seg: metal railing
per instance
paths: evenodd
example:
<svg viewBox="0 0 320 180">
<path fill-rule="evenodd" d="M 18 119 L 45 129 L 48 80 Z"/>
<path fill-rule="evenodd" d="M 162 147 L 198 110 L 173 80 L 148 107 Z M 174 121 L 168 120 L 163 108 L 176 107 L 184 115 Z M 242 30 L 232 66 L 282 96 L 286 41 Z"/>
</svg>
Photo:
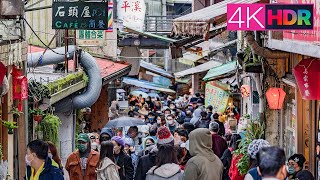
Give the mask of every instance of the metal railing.
<svg viewBox="0 0 320 180">
<path fill-rule="evenodd" d="M 146 16 L 145 19 L 145 25 L 144 30 L 145 32 L 149 32 L 159 34 L 165 34 L 170 33 L 172 29 L 173 19 L 178 17 L 180 16 Z"/>
</svg>

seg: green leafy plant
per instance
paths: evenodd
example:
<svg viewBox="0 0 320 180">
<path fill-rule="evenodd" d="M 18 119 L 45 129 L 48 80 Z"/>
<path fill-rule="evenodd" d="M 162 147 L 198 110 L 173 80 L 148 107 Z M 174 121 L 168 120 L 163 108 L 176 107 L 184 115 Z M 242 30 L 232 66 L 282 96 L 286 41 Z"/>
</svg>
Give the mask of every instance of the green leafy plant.
<svg viewBox="0 0 320 180">
<path fill-rule="evenodd" d="M 18 128 L 17 123 L 17 122 L 10 121 L 6 121 L 2 120 L 3 126 L 7 127 L 9 129 L 13 129 Z"/>
<path fill-rule="evenodd" d="M 56 145 L 58 146 L 59 138 L 59 131 L 61 123 L 59 117 L 51 114 L 49 114 L 37 125 L 36 130 L 38 133 L 40 130 L 43 134 L 43 140 L 52 142 Z"/>
<path fill-rule="evenodd" d="M 19 118 L 22 113 L 23 115 L 23 112 L 19 111 L 17 107 L 13 107 L 11 111 L 10 110 L 10 114 L 13 114 L 14 118 L 15 119 Z"/>
<path fill-rule="evenodd" d="M 54 94 L 60 91 L 65 88 L 69 87 L 69 86 L 77 83 L 83 80 L 83 81 L 87 83 L 88 82 L 88 78 L 84 72 L 85 71 L 78 71 L 80 72 L 73 73 L 52 82 L 49 82 L 46 86 L 49 90 L 50 94 Z"/>
<path fill-rule="evenodd" d="M 29 109 L 29 112 L 34 115 L 41 115 L 42 116 L 46 114 L 43 112 L 44 111 L 38 108 L 34 108 L 36 109 Z"/>
<path fill-rule="evenodd" d="M 13 134 L 13 129 L 18 128 L 17 123 L 17 122 L 10 121 L 6 121 L 2 120 L 2 122 L 3 126 L 7 127 L 8 131 L 8 134 Z"/>
<path fill-rule="evenodd" d="M 248 152 L 247 152 L 249 144 L 255 139 L 262 139 L 264 135 L 265 126 L 264 123 L 263 123 L 258 120 L 254 120 L 249 122 L 247 127 L 245 129 L 245 137 L 240 141 L 239 148 L 233 152 L 237 156 L 241 156 L 240 160 L 238 161 L 237 166 L 241 175 L 245 175 L 248 171 L 250 166 L 250 158 Z"/>
<path fill-rule="evenodd" d="M 250 114 L 245 114 L 243 117 L 247 119 L 250 119 Z"/>
</svg>

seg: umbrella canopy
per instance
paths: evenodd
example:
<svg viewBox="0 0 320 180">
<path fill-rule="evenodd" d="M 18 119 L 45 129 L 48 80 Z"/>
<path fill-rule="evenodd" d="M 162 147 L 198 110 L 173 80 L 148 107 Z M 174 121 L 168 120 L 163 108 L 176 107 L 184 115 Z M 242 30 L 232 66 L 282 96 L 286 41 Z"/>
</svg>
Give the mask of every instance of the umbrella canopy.
<svg viewBox="0 0 320 180">
<path fill-rule="evenodd" d="M 152 98 L 159 98 L 157 97 L 161 98 L 160 97 L 157 93 L 148 93 L 148 95 Z"/>
<path fill-rule="evenodd" d="M 142 120 L 138 118 L 126 117 L 119 117 L 121 118 L 117 118 L 109 121 L 105 126 L 107 128 L 112 128 L 121 127 L 132 126 L 145 125 L 145 124 Z"/>
<path fill-rule="evenodd" d="M 132 91 L 130 94 L 134 96 L 139 96 L 141 94 L 143 98 L 147 98 L 149 95 L 147 93 L 140 91 Z"/>
</svg>

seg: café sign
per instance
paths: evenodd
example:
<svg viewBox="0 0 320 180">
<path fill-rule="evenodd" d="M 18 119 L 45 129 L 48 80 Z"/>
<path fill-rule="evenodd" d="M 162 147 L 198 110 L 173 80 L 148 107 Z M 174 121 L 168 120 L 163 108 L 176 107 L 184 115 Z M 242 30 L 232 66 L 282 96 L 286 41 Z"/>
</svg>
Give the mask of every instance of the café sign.
<svg viewBox="0 0 320 180">
<path fill-rule="evenodd" d="M 52 29 L 76 29 L 97 30 L 108 30 L 108 2 L 53 2 L 52 9 Z"/>
</svg>

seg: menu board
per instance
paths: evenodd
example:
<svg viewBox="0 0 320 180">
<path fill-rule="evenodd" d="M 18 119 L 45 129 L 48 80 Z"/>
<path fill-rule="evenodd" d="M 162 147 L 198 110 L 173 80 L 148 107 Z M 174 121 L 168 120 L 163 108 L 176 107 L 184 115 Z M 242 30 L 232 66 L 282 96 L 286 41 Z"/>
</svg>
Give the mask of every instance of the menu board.
<svg viewBox="0 0 320 180">
<path fill-rule="evenodd" d="M 216 86 L 214 81 L 211 81 L 206 84 L 205 93 L 205 106 L 212 105 L 213 107 L 213 111 L 216 112 L 224 112 L 227 106 L 228 101 L 229 97 L 229 93 L 228 92 L 223 90 Z"/>
</svg>

